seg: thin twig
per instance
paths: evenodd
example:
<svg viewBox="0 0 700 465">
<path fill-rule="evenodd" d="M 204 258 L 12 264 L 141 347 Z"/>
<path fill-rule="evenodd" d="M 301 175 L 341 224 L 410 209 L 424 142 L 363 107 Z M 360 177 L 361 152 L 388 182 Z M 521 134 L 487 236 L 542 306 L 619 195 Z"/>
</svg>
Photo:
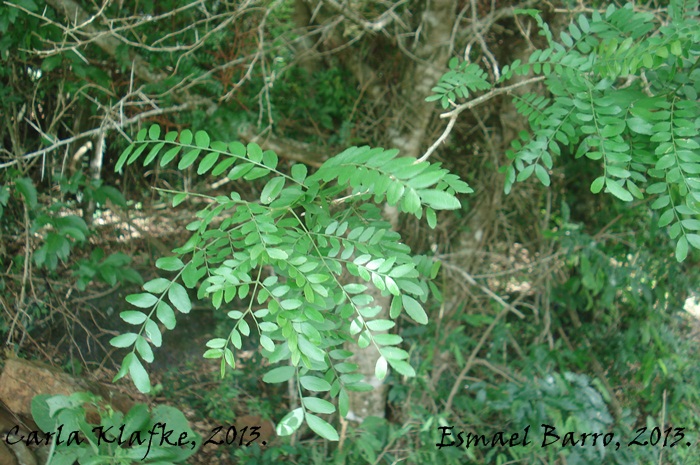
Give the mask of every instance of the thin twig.
<svg viewBox="0 0 700 465">
<path fill-rule="evenodd" d="M 457 377 L 448 397 L 445 408 L 445 412 L 450 412 L 452 408 L 452 404 L 456 395 L 460 388 L 461 384 L 474 364 L 477 355 L 500 319 L 506 315 L 509 309 L 503 308 L 490 324 L 471 353 L 464 367 Z"/>
<path fill-rule="evenodd" d="M 19 163 L 24 160 L 28 160 L 45 154 L 83 138 L 92 136 L 108 130 L 116 129 L 118 130 L 122 128 L 139 122 L 144 119 L 163 114 L 181 111 L 189 108 L 191 106 L 190 102 L 167 108 L 158 108 L 141 113 L 120 123 L 112 123 L 107 125 L 103 128 L 99 127 L 82 133 L 72 137 L 58 141 L 47 147 L 21 156 L 12 161 L 0 164 L 0 169 L 9 167 Z"/>
<path fill-rule="evenodd" d="M 505 309 L 513 313 L 522 319 L 525 317 L 521 312 L 512 305 L 508 303 L 502 298 L 489 289 L 489 288 L 478 283 L 471 275 L 461 268 L 454 265 L 448 262 L 441 262 L 444 267 L 456 272 L 462 276 L 470 285 L 477 287 L 484 293 L 500 304 Z"/>
</svg>

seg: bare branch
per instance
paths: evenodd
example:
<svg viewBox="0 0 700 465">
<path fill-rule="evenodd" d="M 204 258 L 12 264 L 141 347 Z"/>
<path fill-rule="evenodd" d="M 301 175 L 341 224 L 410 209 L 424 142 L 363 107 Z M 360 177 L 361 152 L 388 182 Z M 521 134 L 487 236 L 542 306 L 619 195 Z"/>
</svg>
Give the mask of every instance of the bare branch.
<svg viewBox="0 0 700 465">
<path fill-rule="evenodd" d="M 441 114 L 439 118 L 450 118 L 454 115 L 459 114 L 468 109 L 473 108 L 497 96 L 511 91 L 517 88 L 535 83 L 544 80 L 545 76 L 537 76 L 506 87 L 494 89 L 470 101 L 460 105 L 451 111 Z"/>
<path fill-rule="evenodd" d="M 94 33 L 98 32 L 92 25 L 90 19 L 87 14 L 77 3 L 72 0 L 47 0 L 47 3 L 65 16 L 70 21 L 74 21 L 82 23 L 86 31 Z M 153 70 L 150 65 L 144 58 L 137 54 L 133 54 L 132 58 L 134 65 L 134 70 L 136 75 L 147 82 L 159 82 L 166 79 L 168 75 L 160 71 Z M 94 42 L 107 53 L 112 56 L 116 56 L 118 46 L 120 45 L 120 41 L 111 34 L 99 34 L 95 37 Z"/>
<path fill-rule="evenodd" d="M 498 303 L 503 309 L 507 309 L 523 320 L 524 316 L 519 310 L 492 291 L 487 287 L 478 283 L 472 276 L 460 267 L 452 264 L 446 261 L 442 261 L 443 266 L 461 275 L 467 282 L 467 283 L 480 289 L 485 294 Z"/>
<path fill-rule="evenodd" d="M 323 0 L 323 3 L 327 5 L 346 18 L 364 29 L 366 32 L 375 33 L 382 31 L 386 32 L 385 30 L 386 26 L 390 24 L 395 17 L 393 11 L 408 0 L 401 0 L 392 5 L 388 10 L 383 13 L 374 21 L 369 21 L 363 18 L 362 15 L 344 5 L 346 4 L 341 5 L 335 0 Z"/>
<path fill-rule="evenodd" d="M 103 127 L 98 127 L 91 130 L 85 131 L 75 136 L 65 139 L 56 141 L 49 146 L 33 152 L 28 153 L 9 162 L 0 164 L 0 169 L 15 165 L 23 161 L 29 160 L 40 156 L 84 138 L 93 136 L 112 129 L 120 130 L 124 127 L 129 126 L 151 117 L 163 114 L 181 111 L 191 108 L 191 104 L 186 103 L 181 105 L 165 108 L 158 108 L 142 112 L 135 116 L 118 123 L 111 122 Z"/>
<path fill-rule="evenodd" d="M 438 147 L 441 144 L 445 141 L 451 132 L 457 120 L 457 115 L 453 115 L 450 119 L 445 129 L 441 135 L 429 148 L 415 163 L 419 163 L 427 160 Z"/>
<path fill-rule="evenodd" d="M 458 106 L 451 111 L 440 115 L 440 118 L 449 118 L 448 124 L 441 135 L 416 162 L 426 161 L 438 147 L 442 143 L 446 140 L 454 127 L 458 116 L 464 111 L 475 107 L 497 96 L 511 91 L 517 88 L 538 82 L 544 80 L 545 76 L 538 76 L 506 87 L 493 89 L 485 94 Z"/>
</svg>

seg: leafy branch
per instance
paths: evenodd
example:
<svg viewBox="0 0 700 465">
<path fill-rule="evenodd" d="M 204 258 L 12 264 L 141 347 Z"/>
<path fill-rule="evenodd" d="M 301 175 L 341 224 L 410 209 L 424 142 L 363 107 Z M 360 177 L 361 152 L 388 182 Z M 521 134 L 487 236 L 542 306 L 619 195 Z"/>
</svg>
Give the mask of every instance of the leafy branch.
<svg viewBox="0 0 700 465">
<path fill-rule="evenodd" d="M 568 153 L 602 163 L 602 174 L 592 181 L 590 189 L 594 194 L 604 190 L 624 202 L 644 199 L 645 195 L 658 195 L 651 208 L 662 212 L 657 221 L 660 227 L 669 227 L 669 234 L 676 242 L 675 254 L 678 261 L 684 261 L 690 246 L 700 250 L 700 138 L 698 134 L 700 115 L 697 81 L 699 26 L 697 19 L 697 2 L 672 1 L 669 7 L 670 22 L 656 27 L 653 15 L 635 10 L 632 4 L 619 8 L 611 4 L 604 13 L 581 14 L 560 33 L 558 42 L 537 10 L 519 10 L 535 19 L 549 46 L 534 51 L 525 64 L 517 60 L 503 68 L 499 83 L 518 75 L 523 76 L 532 73 L 537 76 L 515 85 L 543 80 L 549 95 L 528 94 L 514 98 L 517 111 L 528 118 L 531 132 L 522 132 L 506 153 L 512 163 L 504 169 L 506 175 L 505 192 L 509 192 L 515 182 L 525 181 L 534 173 L 541 183 L 548 187 L 555 157 Z M 457 114 L 507 88 L 498 88 L 464 103 L 458 103 L 458 98 L 467 98 L 469 91 L 491 89 L 484 85 L 484 72 L 473 64 L 451 62 L 449 70 L 433 90 L 435 94 L 426 100 L 440 100 L 444 108 L 454 108 L 441 116 L 450 119 L 444 134 L 428 151 L 423 158 L 427 158 L 453 128 Z"/>
<path fill-rule="evenodd" d="M 250 181 L 267 178 L 258 199 L 244 199 L 235 191 L 226 196 L 204 196 L 209 203 L 196 213 L 196 219 L 185 228 L 193 235 L 169 257 L 157 259 L 156 268 L 177 273 L 173 279 L 157 278 L 144 284 L 142 293 L 129 295 L 126 300 L 139 309 L 121 312 L 121 318 L 140 329 L 113 338 L 112 346 L 130 348 L 115 379 L 129 375 L 140 391 L 149 392 L 150 382 L 142 361 L 153 362 L 152 346 L 159 347 L 163 339 L 157 321 L 170 330 L 176 326 L 175 311 L 186 314 L 193 307 L 188 289 L 197 289 L 197 299 L 207 298 L 233 321 L 229 336 L 208 340 L 205 358 L 220 359 L 221 374 L 235 366 L 234 350 L 241 350 L 243 337 L 250 336 L 252 323 L 258 331 L 263 354 L 272 363 L 287 362 L 268 372 L 262 380 L 279 384 L 296 377 L 303 406 L 289 413 L 278 425 L 278 434 L 290 434 L 304 422 L 325 439 L 338 440 L 337 431 L 317 415 L 335 412 L 334 405 L 313 395 L 328 392 L 331 398 L 338 398 L 341 415 L 348 414 L 348 391 L 371 389 L 356 372 L 356 365 L 340 361 L 353 354 L 341 348 L 346 341 L 355 341 L 361 349 L 373 343 L 381 353 L 374 372 L 382 380 L 390 367 L 405 376 L 415 376 L 399 335 L 381 333 L 392 328 L 402 311 L 419 324 L 426 324 L 429 318 L 423 307 L 431 289 L 427 281 L 435 277 L 440 265 L 425 257 L 415 256 L 382 218 L 380 206 L 385 202 L 419 218 L 424 215 L 433 229 L 437 222 L 436 211 L 461 208 L 456 194 L 472 192 L 468 185 L 436 164 L 398 156 L 398 151 L 355 146 L 330 159 L 310 176 L 304 164 L 292 165 L 289 175 L 279 169 L 274 151 L 262 151 L 258 145 L 212 141 L 206 131 L 169 132 L 162 137 L 159 125 L 139 131 L 134 142 L 122 153 L 116 165 L 117 171 L 141 158 L 145 166 L 159 159 L 160 167 L 175 163 L 180 170 L 196 166 L 197 173 Z M 392 300 L 388 319 L 377 317 L 381 310 L 368 290 L 370 284 Z M 190 193 L 178 192 L 172 198 L 173 207 L 185 200 Z M 336 208 L 338 196 L 350 189 L 352 194 L 342 199 L 343 209 Z M 360 283 L 345 283 L 344 273 L 360 278 Z M 235 307 L 246 301 L 244 310 Z"/>
</svg>

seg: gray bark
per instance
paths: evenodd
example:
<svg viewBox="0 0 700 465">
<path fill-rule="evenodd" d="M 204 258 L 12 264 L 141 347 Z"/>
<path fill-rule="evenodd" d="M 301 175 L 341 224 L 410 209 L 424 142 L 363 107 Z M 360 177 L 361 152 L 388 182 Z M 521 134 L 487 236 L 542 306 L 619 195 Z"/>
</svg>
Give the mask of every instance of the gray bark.
<svg viewBox="0 0 700 465">
<path fill-rule="evenodd" d="M 456 15 L 456 3 L 451 0 L 436 0 L 428 3 L 422 16 L 420 36 L 413 51 L 414 59 L 410 62 L 400 85 L 399 100 L 393 106 L 393 124 L 389 130 L 387 145 L 400 149 L 403 156 L 418 158 L 425 143 L 428 125 L 432 116 L 436 114 L 436 106 L 432 103 L 425 102 L 425 98 L 431 94 L 431 90 L 445 71 L 450 52 L 451 34 Z M 359 366 L 358 372 L 364 375 L 365 381 L 376 389 L 370 392 L 350 392 L 350 419 L 359 421 L 370 416 L 385 417 L 387 385 L 375 377 L 375 366 L 380 356 L 378 349 L 371 344 L 366 349 L 349 348 L 356 352 L 352 361 Z M 382 305 L 383 311 L 376 318 L 388 318 L 390 298 L 382 295 L 375 287 L 368 283 L 375 301 L 372 305 Z M 395 207 L 384 206 L 385 215 L 396 230 L 398 217 L 398 212 Z M 367 70 L 362 66 L 363 74 L 367 74 Z"/>
</svg>

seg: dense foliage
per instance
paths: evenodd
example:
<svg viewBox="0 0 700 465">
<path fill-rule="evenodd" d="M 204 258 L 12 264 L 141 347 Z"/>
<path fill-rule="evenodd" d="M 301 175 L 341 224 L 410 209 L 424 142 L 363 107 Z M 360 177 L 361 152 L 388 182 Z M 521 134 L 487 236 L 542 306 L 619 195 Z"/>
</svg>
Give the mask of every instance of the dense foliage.
<svg viewBox="0 0 700 465">
<path fill-rule="evenodd" d="M 0 4 L 0 255 L 2 259 L 0 332 L 11 351 L 42 358 L 50 330 L 67 321 L 79 325 L 92 340 L 127 350 L 116 378 L 130 377 L 138 389 L 194 409 L 204 418 L 235 422 L 243 410 L 274 421 L 281 436 L 267 448 L 219 448 L 239 463 L 521 463 L 576 464 L 696 463 L 700 408 L 697 321 L 681 310 L 700 280 L 700 181 L 699 26 L 697 1 L 653 1 L 643 5 L 566 4 L 538 11 L 514 2 L 398 2 L 277 1 L 273 2 L 108 2 L 101 8 L 87 2 L 20 0 Z M 69 423 L 93 440 L 79 449 L 55 450 L 56 463 L 130 460 L 143 450 L 96 445 L 90 428 L 123 424 L 143 430 L 164 419 L 188 431 L 184 416 L 169 408 L 139 406 L 122 415 L 88 394 L 35 398 L 33 414 L 42 429 Z M 350 395 L 372 389 L 349 358 L 354 349 L 378 348 L 374 374 L 388 386 L 386 418 L 368 417 L 360 425 L 346 420 Z M 203 362 L 152 380 L 158 359 L 179 357 L 163 340 L 174 333 L 202 341 L 198 354 L 219 366 L 210 374 Z M 460 430 L 494 439 L 499 432 L 523 432 L 529 427 L 533 447 L 447 447 Z M 543 423 L 563 432 L 613 434 L 613 446 L 540 447 Z M 156 205 L 180 221 L 154 254 L 144 253 L 157 228 L 138 229 L 147 245 L 126 237 L 137 216 L 155 224 Z M 450 45 L 443 62 L 431 41 L 430 12 L 453 8 Z M 215 314 L 218 325 L 200 333 L 177 333 L 195 306 Z M 84 307 L 94 297 L 105 302 L 93 311 L 107 331 L 91 331 Z M 197 456 L 163 446 L 157 452 L 168 462 L 195 460 Z M 511 101 L 523 121 L 512 120 L 516 141 L 501 127 Z M 83 366 L 72 349 L 52 352 L 68 367 Z M 417 156 L 406 157 L 407 140 L 423 131 Z M 124 288 L 127 304 L 115 304 L 108 286 Z M 85 420 L 85 409 L 100 414 L 96 424 Z M 377 304 L 379 292 L 390 299 L 386 309 Z M 386 212 L 401 214 L 393 225 Z M 432 117 L 420 119 L 421 104 Z M 449 121 L 441 137 L 439 121 Z"/>
<path fill-rule="evenodd" d="M 549 45 L 533 52 L 525 64 L 517 60 L 503 67 L 499 82 L 531 73 L 544 76 L 546 93 L 526 93 L 514 101 L 519 113 L 527 117 L 532 131 L 522 131 L 507 155 L 513 161 L 506 169 L 506 192 L 510 192 L 514 182 L 527 180 L 533 173 L 547 187 L 551 183 L 548 171 L 553 168 L 556 157 L 572 154 L 602 163 L 603 174 L 592 180 L 590 191 L 597 194 L 603 190 L 626 202 L 645 199 L 645 194 L 655 196 L 650 208 L 659 211 L 658 226 L 669 227 L 669 234 L 676 242 L 675 253 L 678 261 L 686 260 L 689 245 L 700 250 L 700 145 L 697 140 L 700 114 L 700 69 L 698 63 L 700 36 L 697 2 L 671 2 L 666 25 L 655 27 L 653 14 L 634 10 L 632 3 L 620 8 L 611 3 L 603 13 L 581 14 L 560 33 L 560 42 L 555 41 L 552 32 L 537 10 L 524 10 L 519 13 L 533 15 Z M 480 66 L 453 59 L 450 64 L 452 70 L 444 75 L 429 100 L 440 100 L 443 108 L 458 107 L 458 101 L 469 97 L 470 92 L 492 88 Z"/>
<path fill-rule="evenodd" d="M 90 393 L 76 393 L 69 396 L 41 394 L 32 400 L 32 413 L 37 424 L 43 432 L 61 431 L 64 435 L 52 450 L 45 462 L 52 465 L 70 465 L 76 462 L 88 464 L 108 463 L 114 465 L 129 465 L 136 462 L 147 464 L 182 463 L 197 452 L 201 439 L 190 427 L 182 412 L 172 407 L 161 405 L 150 411 L 145 404 L 136 404 L 125 414 L 114 410 L 100 397 Z M 173 439 L 161 440 L 166 428 L 177 432 Z M 97 416 L 99 420 L 87 421 L 86 412 Z M 173 446 L 179 443 L 182 447 Z"/>
</svg>

